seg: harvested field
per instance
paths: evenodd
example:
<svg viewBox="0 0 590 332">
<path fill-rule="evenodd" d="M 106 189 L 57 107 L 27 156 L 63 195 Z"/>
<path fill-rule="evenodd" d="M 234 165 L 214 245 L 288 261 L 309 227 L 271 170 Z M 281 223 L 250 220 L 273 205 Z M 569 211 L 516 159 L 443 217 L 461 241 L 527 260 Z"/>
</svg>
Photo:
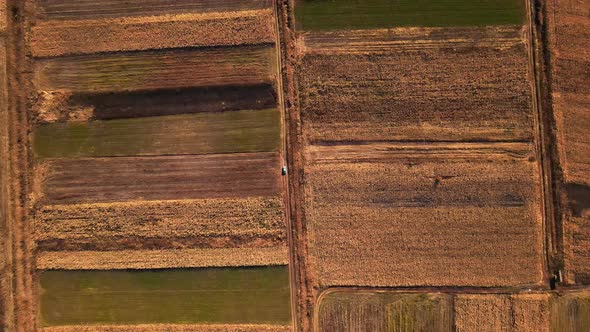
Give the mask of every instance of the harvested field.
<svg viewBox="0 0 590 332">
<path fill-rule="evenodd" d="M 551 323 L 552 331 L 557 332 L 567 332 L 590 331 L 590 292 L 586 291 L 584 292 L 574 292 L 561 295 L 555 298 L 552 305 L 552 318 Z"/>
<path fill-rule="evenodd" d="M 155 117 L 86 122 L 53 123 L 42 124 L 33 131 L 33 148 L 37 159 L 54 158 L 117 156 L 205 154 L 220 153 L 278 151 L 280 142 L 280 112 L 275 109 L 190 114 Z"/>
<path fill-rule="evenodd" d="M 521 26 L 500 28 L 442 29 L 411 28 L 365 32 L 324 33 L 304 35 L 301 50 L 301 69 L 298 74 L 303 128 L 305 138 L 312 141 L 390 140 L 433 141 L 516 141 L 533 140 L 533 126 L 532 97 L 527 60 L 526 43 Z"/>
<path fill-rule="evenodd" d="M 549 327 L 550 317 L 550 296 L 546 294 L 501 295 L 497 294 L 484 295 L 479 294 L 475 295 L 457 295 L 454 301 L 456 332 L 471 331 L 493 332 L 502 331 L 527 332 L 531 331 L 546 332 L 550 331 Z"/>
<path fill-rule="evenodd" d="M 543 237 L 537 167 L 532 156 L 532 148 L 525 154 L 527 144 L 513 150 L 510 144 L 480 144 L 482 149 L 466 149 L 432 145 L 425 149 L 415 149 L 411 146 L 393 144 L 377 149 L 369 144 L 349 145 L 343 153 L 339 146 L 313 146 L 307 148 L 305 174 L 307 184 L 306 219 L 308 224 L 310 252 L 314 275 L 322 286 L 425 286 L 498 286 L 539 284 L 543 281 L 542 262 Z M 499 150 L 494 153 L 486 154 L 481 151 L 492 146 Z M 355 160 L 354 155 L 363 153 L 364 157 Z"/>
<path fill-rule="evenodd" d="M 104 270 L 182 268 L 211 267 L 271 266 L 284 266 L 288 264 L 288 249 L 286 245 L 267 248 L 228 248 L 206 249 L 158 250 L 134 250 L 102 251 L 64 251 L 40 252 L 37 256 L 36 267 L 41 270 Z"/>
<path fill-rule="evenodd" d="M 262 84 L 260 85 L 192 88 L 96 94 L 73 94 L 63 91 L 45 92 L 41 94 L 33 111 L 37 123 L 73 121 L 81 110 L 86 110 L 92 120 L 104 120 L 198 113 L 269 109 L 277 107 L 277 97 L 271 84 Z"/>
<path fill-rule="evenodd" d="M 6 331 L 10 326 L 10 321 L 12 312 L 12 284 L 10 266 L 12 259 L 12 248 L 10 228 L 11 194 L 11 180 L 8 157 L 10 152 L 9 143 L 9 116 L 7 88 L 7 66 L 6 41 L 2 35 L 2 31 L 5 27 L 6 21 L 5 13 L 6 1 L 0 0 L 0 158 L 2 158 L 2 162 L 0 162 L 0 331 Z"/>
<path fill-rule="evenodd" d="M 280 161 L 277 153 L 254 153 L 252 154 L 225 154 L 217 155 L 138 157 L 67 159 L 59 159 L 48 161 L 44 164 L 46 169 L 42 203 L 47 204 L 65 204 L 144 200 L 168 200 L 214 198 L 237 198 L 253 196 L 277 196 L 280 192 Z"/>
<path fill-rule="evenodd" d="M 439 332 L 452 331 L 453 322 L 451 297 L 443 294 L 379 292 L 361 291 L 331 291 L 323 296 L 318 306 L 318 331 L 353 331 L 357 332 L 414 331 L 435 331 Z"/>
<path fill-rule="evenodd" d="M 140 324 L 138 325 L 112 325 L 72 326 L 46 327 L 41 330 L 43 332 L 288 332 L 292 331 L 291 325 L 264 325 L 260 324 L 254 325 L 243 324 L 237 325 L 219 325 L 209 324 L 203 325 L 181 324 Z"/>
<path fill-rule="evenodd" d="M 263 246 L 276 243 L 284 243 L 285 239 L 283 203 L 280 197 L 249 197 L 244 197 L 173 201 L 139 201 L 108 203 L 64 205 L 48 205 L 40 207 L 35 216 L 35 238 L 38 250 L 101 250 L 159 248 L 190 248 Z M 240 195 L 230 191 L 227 195 Z"/>
<path fill-rule="evenodd" d="M 177 323 L 252 324 L 290 324 L 290 304 L 288 270 L 284 267 L 252 267 L 250 268 L 218 268 L 175 270 L 114 271 L 45 271 L 40 276 L 42 292 L 41 299 L 41 319 L 44 326 L 90 324 Z"/>
<path fill-rule="evenodd" d="M 274 23 L 272 10 L 265 10 L 222 13 L 165 15 L 148 17 L 104 19 L 98 20 L 52 21 L 42 22 L 33 27 L 31 37 L 31 45 L 33 56 L 42 57 L 117 51 L 127 51 L 206 46 L 228 46 L 262 44 L 274 44 Z"/>
<path fill-rule="evenodd" d="M 523 1 L 513 0 L 484 0 L 478 1 L 456 0 L 433 0 L 425 1 L 403 0 L 394 1 L 386 0 L 334 0 L 330 1 L 298 0 L 295 12 L 298 29 L 306 31 L 323 30 L 365 29 L 386 28 L 404 26 L 479 26 L 521 24 L 525 16 L 525 10 Z"/>
<path fill-rule="evenodd" d="M 36 88 L 43 91 L 58 90 L 68 90 L 74 93 L 161 89 L 249 84 L 271 83 L 275 77 L 275 51 L 271 46 L 245 46 L 239 47 L 196 49 L 185 49 L 107 54 L 83 55 L 37 60 L 34 67 Z"/>
<path fill-rule="evenodd" d="M 590 284 L 590 133 L 590 47 L 590 2 L 576 0 L 546 0 L 548 27 L 548 45 L 550 49 L 551 81 L 553 114 L 556 126 L 557 150 L 559 165 L 555 165 L 562 177 L 561 192 L 556 194 L 560 198 L 564 239 L 565 275 L 565 282 L 571 284 Z"/>
<path fill-rule="evenodd" d="M 37 9 L 42 18 L 54 20 L 71 19 L 88 19 L 106 17 L 143 16 L 159 15 L 163 13 L 208 13 L 232 11 L 251 10 L 269 8 L 272 6 L 271 0 L 201 0 L 197 1 L 193 0 L 128 0 L 124 1 L 116 0 L 79 0 L 75 1 L 65 0 L 35 0 Z"/>
</svg>

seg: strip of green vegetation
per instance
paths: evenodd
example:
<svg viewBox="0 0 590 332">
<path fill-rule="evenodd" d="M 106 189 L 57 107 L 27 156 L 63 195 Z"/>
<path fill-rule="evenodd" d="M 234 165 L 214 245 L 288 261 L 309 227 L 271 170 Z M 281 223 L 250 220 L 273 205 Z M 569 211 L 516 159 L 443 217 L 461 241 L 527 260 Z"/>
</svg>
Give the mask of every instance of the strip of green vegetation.
<svg viewBox="0 0 590 332">
<path fill-rule="evenodd" d="M 376 0 L 299 0 L 296 5 L 296 20 L 299 29 L 306 31 L 321 31 L 351 29 L 370 29 L 414 26 L 419 27 L 479 26 L 500 25 L 522 25 L 525 15 L 524 0 Z"/>
<path fill-rule="evenodd" d="M 190 114 L 169 116 L 86 122 L 54 123 L 42 125 L 35 129 L 33 141 L 36 158 L 120 156 L 183 154 L 196 154 L 275 151 L 279 148 L 280 136 L 280 113 L 275 109 Z"/>
<path fill-rule="evenodd" d="M 271 324 L 289 324 L 291 320 L 290 313 L 290 300 L 288 267 L 255 267 L 251 268 L 215 268 L 176 270 L 98 271 L 45 271 L 40 276 L 42 290 L 41 305 L 41 317 L 44 326 L 86 324 L 186 323 Z"/>
</svg>

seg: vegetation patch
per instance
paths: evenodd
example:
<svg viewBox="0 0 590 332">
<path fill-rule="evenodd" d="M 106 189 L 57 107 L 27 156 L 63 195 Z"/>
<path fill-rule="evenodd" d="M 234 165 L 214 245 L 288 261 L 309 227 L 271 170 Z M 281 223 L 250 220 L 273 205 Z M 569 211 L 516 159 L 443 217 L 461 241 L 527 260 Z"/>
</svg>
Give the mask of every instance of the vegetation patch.
<svg viewBox="0 0 590 332">
<path fill-rule="evenodd" d="M 46 271 L 39 276 L 42 290 L 40 313 L 43 325 L 109 324 L 166 323 L 215 323 L 286 324 L 290 322 L 290 298 L 288 269 L 284 267 L 260 267 L 256 268 L 216 268 L 173 270 L 113 271 Z"/>
<path fill-rule="evenodd" d="M 43 124 L 34 130 L 33 147 L 36 157 L 40 159 L 46 158 L 116 156 L 167 155 L 274 151 L 278 150 L 280 142 L 280 112 L 276 109 L 265 109 L 230 112 L 190 114 L 156 117 L 85 122 L 53 123 Z"/>
<path fill-rule="evenodd" d="M 405 26 L 428 26 L 432 27 L 459 26 L 518 25 L 522 25 L 525 15 L 525 2 L 520 0 L 482 0 L 478 1 L 460 0 L 334 0 L 298 0 L 295 10 L 297 23 L 301 30 L 310 31 L 333 30 L 386 28 Z"/>
</svg>

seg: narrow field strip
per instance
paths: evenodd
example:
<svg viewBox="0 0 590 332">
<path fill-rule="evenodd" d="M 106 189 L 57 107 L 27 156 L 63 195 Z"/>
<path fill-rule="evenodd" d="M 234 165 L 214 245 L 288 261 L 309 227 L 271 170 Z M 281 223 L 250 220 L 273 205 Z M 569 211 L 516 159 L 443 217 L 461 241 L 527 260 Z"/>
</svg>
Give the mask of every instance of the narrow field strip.
<svg viewBox="0 0 590 332">
<path fill-rule="evenodd" d="M 362 1 L 350 0 L 317 1 L 311 0 L 300 0 L 295 7 L 295 15 L 298 29 L 308 31 L 342 30 L 347 29 L 366 29 L 385 28 L 405 26 L 432 26 L 436 27 L 459 26 L 478 26 L 523 24 L 525 14 L 525 7 L 523 1 L 515 0 L 482 0 L 478 1 L 460 0 L 431 0 L 427 1 L 405 0 L 392 1 L 388 0 L 366 0 Z"/>
<path fill-rule="evenodd" d="M 41 22 L 32 28 L 31 41 L 31 50 L 34 57 L 51 57 L 64 55 L 127 51 L 206 46 L 229 46 L 263 44 L 274 44 L 273 15 L 272 9 L 267 10 L 206 14 L 190 14 L 166 15 L 150 17 L 122 18 L 95 20 L 53 21 Z"/>
<path fill-rule="evenodd" d="M 393 49 L 418 52 L 430 48 L 443 48 L 464 49 L 488 47 L 500 50 L 512 47 L 518 44 L 522 44 L 525 40 L 523 27 L 519 25 L 511 26 L 467 27 L 448 27 L 444 28 L 428 27 L 409 27 L 386 29 L 360 30 L 305 32 L 300 35 L 302 43 L 300 53 L 320 53 L 324 54 L 345 53 L 366 53 L 389 52 Z"/>
<path fill-rule="evenodd" d="M 44 19 L 55 20 L 88 19 L 133 16 L 142 16 L 168 14 L 191 13 L 208 13 L 249 10 L 254 10 L 268 8 L 272 6 L 272 0 L 160 0 L 78 0 L 74 1 L 68 0 L 35 0 L 37 10 L 39 15 Z"/>
<path fill-rule="evenodd" d="M 106 203 L 59 205 L 43 205 L 36 211 L 34 222 L 35 232 L 33 237 L 38 251 L 154 249 L 266 247 L 284 243 L 286 239 L 283 202 L 280 196 L 268 197 L 246 197 L 167 201 L 138 201 Z M 237 195 L 232 192 L 227 195 Z"/>
<path fill-rule="evenodd" d="M 289 260 L 287 245 L 282 245 L 277 247 L 261 248 L 227 248 L 203 249 L 155 250 L 129 250 L 107 251 L 58 251 L 40 252 L 37 256 L 36 267 L 41 270 L 108 270 L 182 268 L 213 267 L 271 266 L 280 266 L 287 265 Z"/>
<path fill-rule="evenodd" d="M 271 83 L 275 76 L 275 56 L 273 46 L 243 46 L 239 47 L 182 49 L 171 50 L 72 56 L 37 60 L 34 65 L 34 72 L 36 88 L 43 91 L 60 90 L 67 90 L 71 92 L 105 92 L 212 86 L 219 86 L 237 84 L 256 84 Z"/>
<path fill-rule="evenodd" d="M 59 159 L 47 161 L 43 167 L 44 176 L 42 200 L 46 204 L 66 204 L 108 202 L 142 200 L 159 200 L 269 196 L 279 195 L 280 189 L 280 159 L 278 153 L 267 153 L 233 154 L 222 154 L 191 156 L 129 157 L 111 158 Z"/>
<path fill-rule="evenodd" d="M 83 324 L 155 324 L 160 323 L 259 324 L 286 325 L 291 322 L 290 311 L 289 273 L 285 266 L 272 266 L 268 267 L 235 267 L 184 269 L 92 271 L 45 271 L 39 276 L 41 289 L 40 310 L 42 326 L 78 325 Z"/>
<path fill-rule="evenodd" d="M 56 123 L 42 124 L 33 131 L 33 148 L 37 159 L 112 156 L 182 155 L 189 154 L 199 154 L 276 151 L 279 147 L 280 129 L 280 112 L 276 109 L 202 113 L 156 117 L 83 122 Z"/>
<path fill-rule="evenodd" d="M 116 325 L 70 326 L 48 327 L 42 328 L 41 331 L 46 332 L 288 332 L 292 331 L 291 325 L 264 325 L 260 324 L 254 325 L 250 324 L 232 325 L 206 324 L 208 325 L 180 324 L 140 324 L 138 325 Z"/>
<path fill-rule="evenodd" d="M 260 84 L 258 85 L 234 85 L 214 87 L 187 88 L 181 89 L 157 89 L 159 90 L 109 93 L 72 94 L 66 91 L 48 91 L 41 93 L 33 110 L 34 116 L 37 123 L 57 122 L 66 122 L 76 118 L 82 109 L 90 120 L 106 120 L 196 113 L 270 109 L 277 107 L 277 97 L 272 84 Z"/>
</svg>

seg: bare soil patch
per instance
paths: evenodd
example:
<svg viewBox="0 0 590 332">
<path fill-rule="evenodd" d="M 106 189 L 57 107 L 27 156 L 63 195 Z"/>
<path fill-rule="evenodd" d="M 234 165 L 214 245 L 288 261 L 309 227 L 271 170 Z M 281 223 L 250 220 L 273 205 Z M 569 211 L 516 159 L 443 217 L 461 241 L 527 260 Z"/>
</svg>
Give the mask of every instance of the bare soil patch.
<svg viewBox="0 0 590 332">
<path fill-rule="evenodd" d="M 255 153 L 251 154 L 232 154 L 189 156 L 162 156 L 156 157 L 59 159 L 48 161 L 42 203 L 47 204 L 63 204 L 107 202 L 141 200 L 167 200 L 182 199 L 246 197 L 253 196 L 277 196 L 280 192 L 280 161 L 277 153 Z"/>
</svg>

